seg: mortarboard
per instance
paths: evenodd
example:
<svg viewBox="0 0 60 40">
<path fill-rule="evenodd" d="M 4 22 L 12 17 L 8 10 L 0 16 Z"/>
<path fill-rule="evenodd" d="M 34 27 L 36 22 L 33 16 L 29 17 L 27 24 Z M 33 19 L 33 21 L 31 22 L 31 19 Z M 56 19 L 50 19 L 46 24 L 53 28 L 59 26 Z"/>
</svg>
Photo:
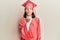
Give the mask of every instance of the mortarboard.
<svg viewBox="0 0 60 40">
<path fill-rule="evenodd" d="M 26 1 L 26 2 L 21 5 L 24 7 L 29 6 L 36 7 L 37 5 L 31 1 L 29 0 Z"/>
</svg>

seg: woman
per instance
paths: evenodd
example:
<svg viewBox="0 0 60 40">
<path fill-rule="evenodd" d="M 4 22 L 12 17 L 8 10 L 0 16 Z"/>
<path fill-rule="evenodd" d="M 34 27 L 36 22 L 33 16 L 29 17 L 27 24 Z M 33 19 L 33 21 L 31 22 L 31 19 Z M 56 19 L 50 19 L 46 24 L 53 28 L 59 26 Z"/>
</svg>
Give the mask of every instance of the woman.
<svg viewBox="0 0 60 40">
<path fill-rule="evenodd" d="M 32 2 L 29 0 L 27 1 L 22 5 L 25 7 L 25 11 L 23 17 L 19 19 L 19 32 L 20 30 L 19 34 L 21 35 L 19 35 L 21 39 L 22 40 L 41 40 L 41 33 L 40 26 L 40 22 L 39 18 L 36 17 L 34 13 L 34 9 L 33 8 L 37 6 L 37 5 Z"/>
</svg>

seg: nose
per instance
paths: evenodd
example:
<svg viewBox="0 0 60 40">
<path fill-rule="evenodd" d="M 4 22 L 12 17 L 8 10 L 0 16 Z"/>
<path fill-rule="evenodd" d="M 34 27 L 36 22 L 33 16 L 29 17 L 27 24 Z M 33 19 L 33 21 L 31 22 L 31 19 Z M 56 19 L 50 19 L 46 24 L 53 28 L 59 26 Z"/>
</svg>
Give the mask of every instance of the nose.
<svg viewBox="0 0 60 40">
<path fill-rule="evenodd" d="M 30 11 L 30 9 L 27 10 Z"/>
</svg>

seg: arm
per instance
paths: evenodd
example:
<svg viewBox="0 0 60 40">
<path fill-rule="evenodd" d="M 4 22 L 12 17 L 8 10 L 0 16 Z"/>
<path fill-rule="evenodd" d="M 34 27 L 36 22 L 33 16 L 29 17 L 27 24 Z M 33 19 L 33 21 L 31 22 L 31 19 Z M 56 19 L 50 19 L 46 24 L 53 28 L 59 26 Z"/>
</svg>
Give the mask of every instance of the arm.
<svg viewBox="0 0 60 40">
<path fill-rule="evenodd" d="M 18 28 L 20 40 L 22 39 L 21 34 L 22 25 L 21 22 L 21 18 L 18 22 Z"/>
<path fill-rule="evenodd" d="M 21 31 L 21 25 L 22 24 L 18 23 L 18 28 L 19 34 Z"/>
<path fill-rule="evenodd" d="M 19 18 L 18 25 L 19 32 L 21 32 L 21 30 L 24 25 L 23 19 L 21 18 L 20 20 Z"/>
<path fill-rule="evenodd" d="M 37 40 L 41 40 L 41 28 L 40 19 L 38 19 L 38 23 L 37 30 Z"/>
<path fill-rule="evenodd" d="M 19 36 L 21 40 L 25 39 L 26 36 L 22 33 L 24 33 L 23 27 L 25 26 L 24 21 L 25 20 L 20 19 L 18 22 L 18 26 L 19 32 Z"/>
</svg>

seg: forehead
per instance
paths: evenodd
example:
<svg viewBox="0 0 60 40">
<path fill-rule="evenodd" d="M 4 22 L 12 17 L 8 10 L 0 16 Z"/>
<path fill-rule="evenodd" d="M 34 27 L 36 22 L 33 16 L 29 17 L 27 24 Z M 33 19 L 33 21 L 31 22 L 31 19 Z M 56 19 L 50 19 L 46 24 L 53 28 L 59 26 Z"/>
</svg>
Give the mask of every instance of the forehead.
<svg viewBox="0 0 60 40">
<path fill-rule="evenodd" d="M 26 6 L 26 8 L 33 8 L 33 5 L 30 3 L 29 2 Z"/>
</svg>

